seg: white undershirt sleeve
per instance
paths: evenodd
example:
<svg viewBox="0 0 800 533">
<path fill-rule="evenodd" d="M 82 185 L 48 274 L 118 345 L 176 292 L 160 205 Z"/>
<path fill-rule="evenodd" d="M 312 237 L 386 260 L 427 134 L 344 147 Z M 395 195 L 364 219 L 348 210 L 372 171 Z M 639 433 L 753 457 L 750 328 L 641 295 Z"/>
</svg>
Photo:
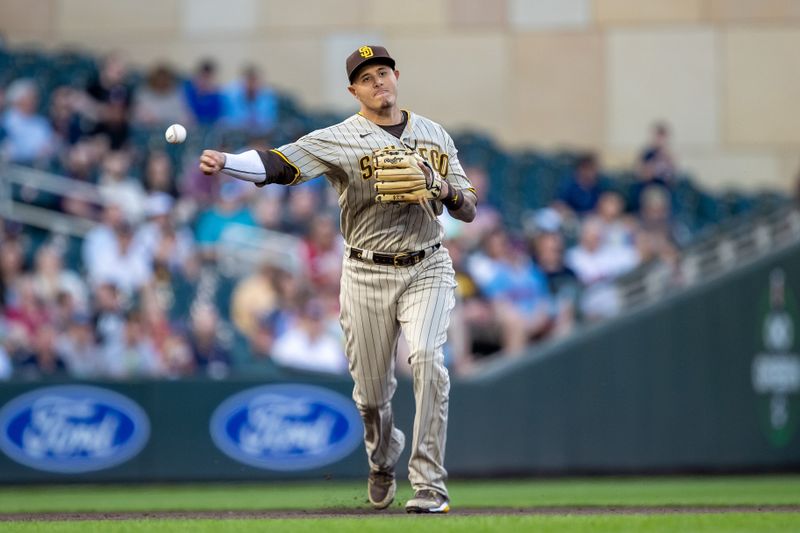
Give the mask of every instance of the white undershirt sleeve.
<svg viewBox="0 0 800 533">
<path fill-rule="evenodd" d="M 238 154 L 225 153 L 226 160 L 222 172 L 236 178 L 258 184 L 263 183 L 266 178 L 266 170 L 262 161 L 256 150 L 251 150 Z"/>
</svg>

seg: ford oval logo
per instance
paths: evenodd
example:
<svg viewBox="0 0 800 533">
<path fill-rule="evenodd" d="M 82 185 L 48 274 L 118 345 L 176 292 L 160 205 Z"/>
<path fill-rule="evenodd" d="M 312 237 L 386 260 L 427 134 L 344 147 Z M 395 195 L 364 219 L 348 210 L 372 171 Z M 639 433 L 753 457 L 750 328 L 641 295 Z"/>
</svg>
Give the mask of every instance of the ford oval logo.
<svg viewBox="0 0 800 533">
<path fill-rule="evenodd" d="M 40 388 L 11 400 L 0 411 L 0 449 L 15 461 L 38 470 L 62 473 L 81 473 L 105 469 L 122 463 L 138 454 L 148 441 L 150 429 L 149 421 L 144 411 L 133 401 L 118 393 L 95 387 L 75 385 Z"/>
<path fill-rule="evenodd" d="M 330 464 L 350 454 L 362 441 L 363 427 L 359 414 L 351 400 L 335 392 L 314 386 L 285 384 L 287 385 L 269 385 L 246 390 L 227 399 L 214 411 L 210 423 L 211 437 L 219 449 L 233 459 L 259 468 L 283 471 L 306 470 Z"/>
</svg>

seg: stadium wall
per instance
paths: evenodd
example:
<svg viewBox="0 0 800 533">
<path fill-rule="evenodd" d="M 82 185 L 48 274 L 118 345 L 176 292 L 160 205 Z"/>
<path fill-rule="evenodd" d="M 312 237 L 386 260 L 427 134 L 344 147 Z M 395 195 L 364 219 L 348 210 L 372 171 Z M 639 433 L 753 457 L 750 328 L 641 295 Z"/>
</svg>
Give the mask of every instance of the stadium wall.
<svg viewBox="0 0 800 533">
<path fill-rule="evenodd" d="M 447 465 L 452 476 L 657 472 L 780 471 L 800 469 L 800 243 L 751 265 L 519 360 L 488 369 L 481 376 L 452 383 Z M 26 482 L 216 480 L 364 477 L 367 468 L 361 441 L 363 429 L 349 397 L 351 382 L 305 376 L 294 383 L 262 383 L 252 380 L 74 384 L 10 383 L 0 389 L 0 483 Z M 414 403 L 410 383 L 401 382 L 395 400 L 397 424 L 410 436 Z"/>
<path fill-rule="evenodd" d="M 0 31 L 11 44 L 53 47 L 75 46 L 99 52 L 123 49 L 133 61 L 144 66 L 162 58 L 189 70 L 200 57 L 211 56 L 223 62 L 225 79 L 233 78 L 244 61 L 262 65 L 275 85 L 295 94 L 310 108 L 354 109 L 353 102 L 344 87 L 343 57 L 364 42 L 384 42 L 400 62 L 403 104 L 454 129 L 464 127 L 487 129 L 507 146 L 572 147 L 598 149 L 611 167 L 630 166 L 653 121 L 663 118 L 673 124 L 679 161 L 709 187 L 788 188 L 800 165 L 800 132 L 794 119 L 800 114 L 800 74 L 793 51 L 800 49 L 800 3 L 796 0 L 584 0 L 537 1 L 519 0 L 410 0 L 401 4 L 363 0 L 299 0 L 288 4 L 274 0 L 138 0 L 99 2 L 92 0 L 4 0 L 0 5 Z"/>
</svg>

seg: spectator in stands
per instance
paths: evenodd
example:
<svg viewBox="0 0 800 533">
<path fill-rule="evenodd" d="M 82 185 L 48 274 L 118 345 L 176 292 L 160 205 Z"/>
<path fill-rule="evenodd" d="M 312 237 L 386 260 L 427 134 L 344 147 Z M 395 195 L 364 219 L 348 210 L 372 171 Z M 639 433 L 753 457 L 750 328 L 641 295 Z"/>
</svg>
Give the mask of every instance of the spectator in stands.
<svg viewBox="0 0 800 533">
<path fill-rule="evenodd" d="M 531 254 L 540 270 L 545 275 L 550 293 L 558 298 L 573 298 L 580 289 L 580 281 L 575 273 L 564 261 L 564 240 L 560 232 L 542 231 L 534 236 L 531 241 Z"/>
<path fill-rule="evenodd" d="M 314 286 L 322 290 L 326 289 L 338 292 L 341 275 L 342 261 L 344 250 L 344 242 L 334 220 L 329 216 L 323 215 L 318 215 L 311 218 L 310 229 L 307 235 L 303 240 L 301 246 L 301 261 L 307 270 L 307 277 Z"/>
<path fill-rule="evenodd" d="M 559 327 L 555 334 L 565 334 L 572 330 L 575 322 L 578 298 L 580 291 L 580 282 L 577 276 L 564 262 L 564 244 L 562 235 L 556 231 L 541 231 L 533 239 L 532 255 L 538 267 L 546 277 L 549 291 L 554 296 L 557 307 L 558 318 L 556 322 Z"/>
<path fill-rule="evenodd" d="M 601 194 L 597 206 L 596 212 L 593 216 L 601 226 L 601 240 L 603 246 L 630 246 L 634 243 L 637 226 L 635 220 L 624 213 L 625 207 L 624 199 L 620 193 L 614 190 L 607 190 Z"/>
<path fill-rule="evenodd" d="M 670 134 L 668 126 L 662 122 L 654 124 L 652 142 L 642 151 L 637 170 L 637 181 L 631 187 L 629 193 L 630 204 L 628 209 L 637 214 L 641 211 L 642 197 L 645 189 L 652 187 L 661 187 L 672 196 L 675 180 L 675 165 L 669 145 Z"/>
<path fill-rule="evenodd" d="M 88 295 L 86 285 L 77 273 L 64 268 L 62 260 L 62 254 L 59 248 L 51 244 L 46 244 L 39 247 L 36 253 L 35 262 L 35 270 L 32 275 L 32 281 L 36 294 L 47 307 L 55 308 L 60 294 L 65 293 L 69 294 L 75 306 L 85 311 L 88 305 Z"/>
<path fill-rule="evenodd" d="M 62 355 L 59 351 L 56 343 L 57 333 L 54 327 L 49 324 L 43 324 L 38 328 L 36 333 L 31 339 L 32 351 L 30 355 L 19 363 L 20 375 L 27 379 L 37 379 L 61 377 L 66 374 L 67 368 Z"/>
<path fill-rule="evenodd" d="M 200 214 L 196 231 L 196 239 L 204 254 L 213 256 L 213 248 L 221 239 L 225 230 L 237 224 L 250 226 L 254 226 L 255 222 L 249 209 L 242 203 L 245 192 L 239 184 L 228 181 L 224 183 L 220 189 L 219 198 L 215 205 Z"/>
<path fill-rule="evenodd" d="M 79 97 L 74 88 L 65 85 L 58 87 L 52 91 L 48 109 L 48 116 L 50 121 L 51 127 L 59 142 L 63 146 L 70 146 L 75 144 L 82 137 L 84 133 L 81 126 L 81 118 L 79 112 Z"/>
<path fill-rule="evenodd" d="M 0 245 L 0 308 L 11 306 L 15 305 L 18 300 L 18 284 L 23 275 L 24 265 L 24 252 L 23 247 L 19 239 L 6 239 Z"/>
<path fill-rule="evenodd" d="M 601 175 L 596 155 L 589 152 L 578 159 L 574 173 L 561 184 L 557 199 L 554 206 L 565 216 L 570 217 L 575 216 L 582 217 L 595 210 L 601 194 L 609 187 Z"/>
<path fill-rule="evenodd" d="M 127 141 L 130 133 L 130 110 L 133 99 L 134 90 L 128 81 L 128 66 L 119 54 L 111 54 L 104 59 L 99 75 L 88 84 L 86 92 L 90 99 L 84 112 L 88 118 L 94 122 L 94 127 L 89 130 L 94 134 L 100 134 L 108 138 L 110 146 L 113 150 L 121 149 Z"/>
<path fill-rule="evenodd" d="M 105 364 L 110 377 L 117 379 L 152 378 L 158 377 L 163 374 L 163 369 L 159 355 L 151 338 L 145 334 L 140 310 L 131 310 L 126 314 L 123 326 L 122 337 L 104 345 Z"/>
<path fill-rule="evenodd" d="M 144 186 L 147 192 L 152 193 L 159 192 L 168 194 L 174 198 L 178 197 L 179 193 L 176 181 L 173 177 L 174 174 L 172 162 L 168 155 L 163 151 L 154 151 L 149 151 L 144 168 Z"/>
<path fill-rule="evenodd" d="M 164 342 L 161 354 L 162 360 L 164 367 L 163 371 L 166 378 L 174 379 L 192 375 L 194 371 L 194 362 L 192 352 L 187 340 L 180 334 L 174 332 Z"/>
<path fill-rule="evenodd" d="M 249 338 L 249 347 L 251 355 L 254 361 L 262 361 L 271 360 L 275 337 L 272 323 L 274 314 L 272 311 L 259 316 L 256 322 L 256 327 L 253 334 Z"/>
<path fill-rule="evenodd" d="M 16 163 L 28 165 L 45 166 L 55 153 L 57 147 L 56 138 L 47 119 L 38 114 L 39 92 L 35 83 L 29 79 L 17 79 L 9 85 L 7 97 L 9 108 L 3 113 L 0 124 L 5 133 L 5 137 L 0 144 L 0 159 Z"/>
<path fill-rule="evenodd" d="M 139 87 L 133 99 L 131 119 L 134 124 L 141 127 L 157 127 L 177 123 L 188 125 L 193 123 L 192 115 L 173 69 L 167 64 L 156 64 L 148 73 L 144 85 Z"/>
<path fill-rule="evenodd" d="M 315 214 L 319 213 L 319 192 L 306 184 L 301 185 L 303 186 L 294 187 L 289 191 L 288 204 L 286 209 L 283 227 L 285 232 L 297 235 L 305 235 L 309 233 L 310 228 L 310 224 Z"/>
<path fill-rule="evenodd" d="M 650 143 L 642 150 L 640 158 L 640 165 L 649 167 L 647 174 L 652 174 L 653 179 L 665 183 L 671 183 L 674 178 L 676 169 L 674 159 L 670 145 L 670 139 L 671 135 L 669 126 L 666 122 L 660 121 L 654 124 L 652 128 L 652 135 Z"/>
<path fill-rule="evenodd" d="M 123 221 L 114 228 L 114 242 L 99 260 L 85 265 L 88 271 L 90 278 L 94 283 L 103 282 L 110 282 L 124 294 L 129 296 L 133 294 L 151 280 L 153 275 L 151 259 L 145 249 L 133 239 L 133 226 L 127 221 Z"/>
<path fill-rule="evenodd" d="M 64 153 L 61 165 L 61 173 L 68 178 L 89 183 L 94 183 L 98 180 L 96 175 L 98 162 L 95 146 L 89 140 L 82 140 L 68 148 Z"/>
<path fill-rule="evenodd" d="M 101 162 L 109 152 L 109 142 L 105 136 L 98 135 L 93 137 L 85 137 L 62 152 L 57 168 L 58 173 L 63 174 L 65 177 L 90 184 L 97 184 L 102 171 Z M 97 202 L 84 196 L 63 196 L 61 200 L 60 210 L 82 218 L 97 219 L 100 210 Z"/>
<path fill-rule="evenodd" d="M 580 305 L 581 315 L 591 321 L 611 316 L 618 313 L 620 304 L 618 296 L 610 284 L 614 279 L 630 271 L 638 265 L 640 260 L 638 252 L 634 246 L 629 244 L 603 245 L 603 225 L 598 219 L 588 219 L 583 223 L 579 244 L 569 250 L 566 255 L 565 262 L 576 274 L 585 288 L 581 296 Z"/>
<path fill-rule="evenodd" d="M 107 202 L 113 202 L 122 208 L 127 219 L 132 222 L 138 221 L 143 217 L 145 204 L 145 193 L 140 182 L 129 176 L 130 164 L 130 156 L 125 150 L 110 151 L 103 160 L 102 167 L 102 174 L 99 180 L 100 193 Z"/>
<path fill-rule="evenodd" d="M 544 276 L 526 254 L 512 246 L 505 230 L 499 229 L 486 235 L 483 244 L 483 254 L 473 257 L 470 263 L 470 272 L 484 295 L 490 301 L 499 326 L 502 349 L 508 354 L 519 355 L 530 340 L 543 337 L 553 325 L 554 314 L 553 302 Z"/>
<path fill-rule="evenodd" d="M 640 229 L 637 239 L 637 243 L 639 254 L 644 264 L 658 259 L 668 265 L 674 265 L 678 258 L 678 244 L 684 231 L 676 224 L 672 220 L 670 201 L 670 196 L 664 189 L 658 186 L 652 186 L 643 190 L 641 197 L 642 202 L 639 221 Z"/>
<path fill-rule="evenodd" d="M 107 258 L 117 246 L 116 228 L 122 224 L 125 219 L 125 215 L 120 205 L 112 201 L 103 208 L 100 224 L 91 229 L 85 236 L 82 247 L 82 259 L 83 267 L 87 272 L 91 281 L 93 271 L 95 266 L 107 261 Z"/>
<path fill-rule="evenodd" d="M 164 298 L 164 294 L 159 292 L 155 284 L 150 284 L 142 289 L 139 294 L 139 306 L 144 336 L 152 341 L 154 347 L 159 357 L 159 365 L 165 377 L 176 378 L 189 375 L 194 371 L 194 364 L 191 351 L 187 341 L 169 320 L 167 313 L 167 306 L 171 298 Z"/>
<path fill-rule="evenodd" d="M 313 290 L 308 284 L 306 279 L 299 273 L 281 269 L 276 269 L 274 281 L 278 299 L 272 325 L 276 338 L 281 336 L 301 319 L 304 305 L 313 296 Z"/>
<path fill-rule="evenodd" d="M 153 276 L 150 283 L 159 296 L 161 304 L 164 308 L 171 322 L 182 329 L 175 332 L 182 335 L 186 321 L 189 317 L 194 300 L 199 297 L 215 298 L 220 291 L 220 284 L 216 281 L 217 274 L 216 270 L 205 268 L 201 259 L 197 253 L 193 254 L 178 268 L 171 268 L 168 261 L 161 261 L 158 251 L 152 265 L 153 269 Z M 211 284 L 206 282 L 209 277 L 213 280 Z M 164 245 L 159 247 L 160 251 L 165 249 Z M 219 305 L 225 305 L 221 300 Z M 227 288 L 225 294 L 228 294 Z"/>
<path fill-rule="evenodd" d="M 178 181 L 178 186 L 180 203 L 185 205 L 187 210 L 194 215 L 207 209 L 218 201 L 222 182 L 228 182 L 230 178 L 225 178 L 219 174 L 208 176 L 202 173 L 196 165 L 185 165 L 181 173 L 175 173 L 181 176 Z M 271 188 L 265 187 L 262 191 L 262 195 Z"/>
<path fill-rule="evenodd" d="M 253 333 L 248 339 L 248 346 L 251 358 L 240 365 L 239 369 L 243 375 L 265 377 L 282 377 L 283 373 L 280 368 L 275 362 L 272 355 L 275 339 L 273 321 L 275 313 L 267 313 L 258 317 L 256 328 Z"/>
<path fill-rule="evenodd" d="M 225 92 L 224 123 L 232 128 L 245 130 L 254 135 L 267 135 L 272 132 L 277 122 L 278 116 L 278 100 L 274 91 L 264 83 L 258 68 L 253 65 L 248 65 L 243 69 L 242 79 L 229 86 Z"/>
<path fill-rule="evenodd" d="M 104 351 L 113 345 L 123 344 L 124 320 L 124 308 L 122 296 L 114 285 L 106 282 L 95 287 L 92 308 L 94 312 L 92 319 L 98 343 Z"/>
<path fill-rule="evenodd" d="M 59 291 L 54 302 L 50 308 L 50 317 L 52 322 L 56 327 L 59 332 L 65 331 L 75 315 L 81 312 L 89 312 L 88 300 L 84 307 L 79 310 L 71 293 L 67 291 Z"/>
<path fill-rule="evenodd" d="M 192 312 L 191 327 L 189 339 L 195 367 L 197 372 L 216 379 L 221 379 L 228 375 L 232 360 L 230 351 L 220 340 L 220 327 L 218 313 L 212 305 L 200 304 L 195 307 Z"/>
<path fill-rule="evenodd" d="M 583 224 L 579 244 L 567 251 L 565 262 L 577 275 L 583 285 L 588 286 L 596 283 L 609 281 L 635 268 L 639 262 L 639 256 L 632 243 L 603 244 L 603 223 L 597 219 L 588 219 Z"/>
<path fill-rule="evenodd" d="M 105 361 L 102 351 L 97 343 L 90 315 L 83 313 L 76 313 L 71 318 L 64 331 L 57 340 L 58 351 L 61 355 L 70 376 L 79 379 L 98 379 L 106 376 L 107 372 L 104 365 Z"/>
<path fill-rule="evenodd" d="M 284 232 L 286 229 L 284 225 L 284 196 L 280 194 L 281 190 L 276 188 L 271 190 L 268 187 L 264 192 L 256 197 L 253 209 L 253 216 L 257 224 L 261 227 L 268 230 Z"/>
<path fill-rule="evenodd" d="M 3 335 L 1 339 L 3 351 L 7 354 L 12 366 L 12 371 L 14 375 L 20 374 L 21 364 L 26 361 L 30 362 L 35 356 L 31 343 L 31 339 L 23 325 L 17 322 L 5 321 Z"/>
<path fill-rule="evenodd" d="M 187 102 L 197 123 L 204 126 L 214 125 L 221 117 L 223 110 L 223 96 L 216 78 L 217 70 L 216 62 L 207 58 L 200 61 L 193 78 L 185 82 L 184 89 Z"/>
<path fill-rule="evenodd" d="M 142 250 L 154 267 L 162 266 L 172 271 L 181 269 L 194 253 L 194 237 L 191 231 L 185 227 L 176 227 L 173 218 L 173 211 L 174 201 L 172 196 L 162 192 L 154 192 L 147 197 L 145 211 L 148 220 L 136 230 L 134 241 Z"/>
<path fill-rule="evenodd" d="M 328 329 L 324 307 L 318 299 L 311 299 L 301 307 L 299 320 L 285 332 L 275 340 L 273 351 L 273 357 L 276 363 L 285 367 L 301 370 L 338 374 L 346 374 L 348 367 L 344 352 L 344 346 L 340 339 Z"/>
<path fill-rule="evenodd" d="M 136 295 L 136 306 L 141 315 L 144 334 L 152 340 L 156 349 L 159 354 L 163 353 L 162 349 L 166 341 L 173 333 L 171 325 L 165 311 L 164 300 L 163 295 L 157 293 L 154 284 L 147 284 L 140 289 Z"/>
<path fill-rule="evenodd" d="M 50 317 L 42 299 L 37 295 L 32 277 L 26 274 L 19 278 L 16 284 L 17 292 L 17 297 L 14 301 L 9 303 L 5 309 L 5 318 L 8 323 L 18 323 L 24 328 L 29 338 L 34 339 L 38 333 L 39 329 L 50 322 Z"/>
<path fill-rule="evenodd" d="M 565 237 L 565 230 L 564 219 L 559 211 L 553 207 L 545 207 L 536 210 L 524 217 L 522 221 L 523 231 L 528 241 L 529 253 L 534 254 L 530 239 L 541 233 L 559 233 Z"/>
<path fill-rule="evenodd" d="M 252 342 L 253 336 L 258 332 L 260 318 L 269 315 L 278 307 L 278 294 L 275 287 L 275 280 L 277 276 L 276 269 L 268 263 L 264 262 L 257 271 L 239 281 L 233 291 L 231 301 L 231 319 L 236 328 Z"/>
</svg>

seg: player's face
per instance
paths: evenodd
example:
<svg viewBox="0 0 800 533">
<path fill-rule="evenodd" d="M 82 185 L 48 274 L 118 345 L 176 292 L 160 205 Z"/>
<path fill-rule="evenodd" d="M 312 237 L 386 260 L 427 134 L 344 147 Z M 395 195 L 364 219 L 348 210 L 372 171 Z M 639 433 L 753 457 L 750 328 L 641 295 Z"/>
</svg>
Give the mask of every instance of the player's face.
<svg viewBox="0 0 800 533">
<path fill-rule="evenodd" d="M 399 76 L 399 71 L 393 70 L 388 66 L 379 64 L 368 66 L 359 71 L 349 88 L 350 93 L 365 107 L 371 110 L 377 111 L 394 107 L 396 103 L 397 89 L 397 80 Z"/>
</svg>

